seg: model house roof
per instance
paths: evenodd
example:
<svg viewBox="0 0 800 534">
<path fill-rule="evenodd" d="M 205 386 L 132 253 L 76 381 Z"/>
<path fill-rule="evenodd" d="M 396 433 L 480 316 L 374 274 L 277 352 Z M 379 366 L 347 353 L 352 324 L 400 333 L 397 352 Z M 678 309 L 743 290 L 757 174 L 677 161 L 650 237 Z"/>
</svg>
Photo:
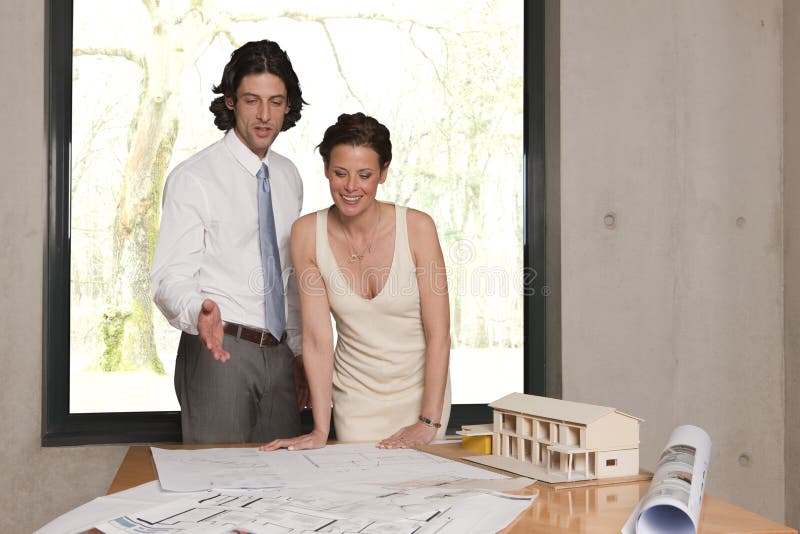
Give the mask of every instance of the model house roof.
<svg viewBox="0 0 800 534">
<path fill-rule="evenodd" d="M 589 424 L 607 415 L 615 412 L 641 421 L 641 419 L 619 411 L 612 407 L 608 407 L 518 393 L 512 393 L 489 404 L 492 408 L 537 416 L 551 419 L 571 422 L 581 424 Z"/>
</svg>

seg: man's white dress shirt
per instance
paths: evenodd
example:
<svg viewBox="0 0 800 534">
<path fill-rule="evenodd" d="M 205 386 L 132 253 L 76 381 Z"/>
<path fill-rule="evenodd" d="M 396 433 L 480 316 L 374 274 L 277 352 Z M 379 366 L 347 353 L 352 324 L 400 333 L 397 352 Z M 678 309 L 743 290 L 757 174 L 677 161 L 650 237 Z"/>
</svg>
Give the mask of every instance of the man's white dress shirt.
<svg viewBox="0 0 800 534">
<path fill-rule="evenodd" d="M 303 192 L 301 178 L 295 166 L 289 159 L 270 150 L 262 160 L 243 144 L 231 129 L 222 139 L 184 161 L 171 172 L 165 183 L 160 231 L 151 270 L 151 279 L 154 301 L 171 325 L 189 334 L 197 334 L 197 321 L 203 300 L 209 298 L 218 304 L 223 320 L 265 330 L 264 283 L 260 255 L 256 175 L 263 161 L 269 169 L 271 192 L 286 298 L 286 325 L 288 345 L 296 355 L 300 353 L 300 323 L 299 302 L 290 253 L 289 241 L 291 226 L 301 213 Z"/>
</svg>

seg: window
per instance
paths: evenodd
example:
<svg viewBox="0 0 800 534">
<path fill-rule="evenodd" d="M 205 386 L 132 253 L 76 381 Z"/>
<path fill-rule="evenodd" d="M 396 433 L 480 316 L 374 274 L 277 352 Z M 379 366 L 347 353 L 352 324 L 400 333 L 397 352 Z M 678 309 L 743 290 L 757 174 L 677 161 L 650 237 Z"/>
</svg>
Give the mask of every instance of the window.
<svg viewBox="0 0 800 534">
<path fill-rule="evenodd" d="M 462 2 L 407 2 L 375 12 L 374 2 L 342 2 L 333 10 L 308 2 L 228 2 L 212 12 L 201 3 L 79 0 L 50 3 L 50 174 L 45 327 L 45 383 L 43 444 L 179 439 L 178 408 L 171 382 L 178 332 L 169 327 L 150 302 L 149 261 L 158 221 L 162 181 L 174 165 L 220 137 L 206 106 L 232 49 L 244 42 L 269 36 L 288 51 L 310 105 L 297 126 L 279 137 L 274 148 L 295 160 L 305 181 L 305 212 L 330 204 L 315 146 L 339 112 L 363 110 L 387 124 L 392 132 L 395 159 L 380 198 L 423 209 L 436 220 L 446 258 L 451 296 L 453 409 L 451 426 L 492 419 L 484 404 L 514 390 L 543 394 L 544 328 L 543 273 L 543 6 L 475 0 L 467 9 Z"/>
</svg>

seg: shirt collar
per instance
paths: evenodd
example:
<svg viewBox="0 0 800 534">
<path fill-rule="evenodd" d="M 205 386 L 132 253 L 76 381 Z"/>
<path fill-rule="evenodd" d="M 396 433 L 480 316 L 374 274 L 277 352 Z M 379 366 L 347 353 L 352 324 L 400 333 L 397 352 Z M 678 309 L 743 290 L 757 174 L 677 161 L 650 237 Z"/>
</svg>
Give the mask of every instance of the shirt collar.
<svg viewBox="0 0 800 534">
<path fill-rule="evenodd" d="M 262 164 L 270 165 L 271 153 L 271 147 L 267 152 L 263 160 L 256 155 L 241 141 L 232 127 L 226 134 L 224 138 L 224 142 L 235 158 L 249 173 L 255 177 L 260 169 Z"/>
</svg>

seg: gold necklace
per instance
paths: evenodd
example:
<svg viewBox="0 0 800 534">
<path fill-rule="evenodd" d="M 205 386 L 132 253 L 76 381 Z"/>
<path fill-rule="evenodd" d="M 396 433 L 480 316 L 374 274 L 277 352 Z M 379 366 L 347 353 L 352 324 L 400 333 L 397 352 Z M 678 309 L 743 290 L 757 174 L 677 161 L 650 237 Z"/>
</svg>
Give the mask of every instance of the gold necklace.
<svg viewBox="0 0 800 534">
<path fill-rule="evenodd" d="M 372 231 L 372 234 L 363 250 L 359 253 L 354 250 L 349 234 L 341 218 L 341 214 L 337 209 L 337 214 L 350 251 L 349 263 L 353 263 L 362 261 L 366 253 L 371 253 L 372 249 L 372 244 L 377 232 L 381 216 L 381 211 L 379 203 L 378 205 L 378 212 L 375 226 Z"/>
</svg>

